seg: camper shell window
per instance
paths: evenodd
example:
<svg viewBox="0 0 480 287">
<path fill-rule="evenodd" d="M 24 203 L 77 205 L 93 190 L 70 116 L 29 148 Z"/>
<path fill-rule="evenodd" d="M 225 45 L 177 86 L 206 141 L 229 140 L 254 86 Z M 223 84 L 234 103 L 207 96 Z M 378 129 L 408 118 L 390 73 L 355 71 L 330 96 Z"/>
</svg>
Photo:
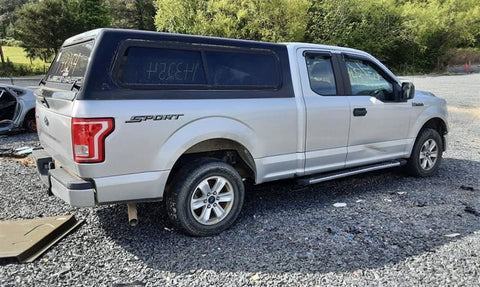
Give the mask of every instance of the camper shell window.
<svg viewBox="0 0 480 287">
<path fill-rule="evenodd" d="M 52 64 L 47 74 L 46 81 L 61 83 L 66 83 L 70 84 L 75 83 L 79 84 L 82 82 L 85 75 L 94 43 L 92 40 L 86 42 L 64 47 L 60 50 Z"/>
<path fill-rule="evenodd" d="M 116 73 L 119 84 L 125 87 L 143 89 L 223 89 L 240 90 L 263 89 L 275 90 L 281 87 L 281 71 L 278 58 L 273 51 L 261 49 L 248 49 L 232 47 L 218 47 L 207 45 L 195 45 L 185 44 L 180 47 L 158 44 L 139 45 L 135 43 L 127 43 L 121 53 L 121 60 Z"/>
</svg>

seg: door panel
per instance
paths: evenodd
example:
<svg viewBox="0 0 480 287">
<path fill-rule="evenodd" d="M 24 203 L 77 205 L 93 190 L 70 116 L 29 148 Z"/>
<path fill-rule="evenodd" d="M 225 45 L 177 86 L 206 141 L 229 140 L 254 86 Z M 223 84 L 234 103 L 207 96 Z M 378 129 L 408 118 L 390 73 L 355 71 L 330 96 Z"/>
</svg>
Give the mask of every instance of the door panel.
<svg viewBox="0 0 480 287">
<path fill-rule="evenodd" d="M 298 50 L 297 55 L 306 108 L 306 144 L 305 149 L 306 153 L 305 174 L 310 174 L 343 168 L 345 164 L 345 160 L 347 152 L 348 134 L 349 132 L 350 110 L 347 96 L 339 96 L 338 94 L 344 90 L 335 64 L 336 56 L 318 51 L 310 51 Z"/>
<path fill-rule="evenodd" d="M 409 122 L 409 114 L 411 109 L 407 103 L 385 103 L 373 97 L 367 96 L 350 96 L 349 99 L 352 111 L 350 115 L 351 119 L 350 134 L 348 145 L 347 166 L 352 166 L 401 157 L 405 154 L 408 142 L 407 137 Z M 367 111 L 366 116 L 354 116 L 353 110 L 363 108 Z"/>
</svg>

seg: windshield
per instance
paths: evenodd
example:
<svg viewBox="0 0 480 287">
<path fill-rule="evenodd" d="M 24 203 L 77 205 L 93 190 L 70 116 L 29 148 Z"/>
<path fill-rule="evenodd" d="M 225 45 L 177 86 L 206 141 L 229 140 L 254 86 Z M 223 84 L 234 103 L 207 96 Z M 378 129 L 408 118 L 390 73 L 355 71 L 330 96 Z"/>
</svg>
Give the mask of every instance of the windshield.
<svg viewBox="0 0 480 287">
<path fill-rule="evenodd" d="M 93 46 L 93 41 L 94 40 L 66 47 L 61 48 L 57 56 L 49 69 L 46 80 L 54 82 L 76 84 L 80 84 L 85 74 L 87 68 L 88 62 Z"/>
</svg>

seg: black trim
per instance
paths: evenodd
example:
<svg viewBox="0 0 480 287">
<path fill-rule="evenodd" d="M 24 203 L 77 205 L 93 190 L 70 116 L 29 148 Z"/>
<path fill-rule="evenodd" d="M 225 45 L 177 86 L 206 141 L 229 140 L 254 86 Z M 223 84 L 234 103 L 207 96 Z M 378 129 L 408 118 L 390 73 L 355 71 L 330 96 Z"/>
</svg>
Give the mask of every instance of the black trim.
<svg viewBox="0 0 480 287">
<path fill-rule="evenodd" d="M 350 80 L 346 66 L 344 56 L 345 58 L 345 54 L 338 54 L 337 56 L 336 54 L 337 63 L 339 68 L 339 72 L 343 81 L 344 93 L 344 95 L 351 96 L 352 92 Z"/>
<path fill-rule="evenodd" d="M 367 109 L 365 108 L 354 108 L 353 112 L 353 116 L 357 117 L 361 117 L 366 116 L 367 112 Z"/>
<path fill-rule="evenodd" d="M 293 91 L 290 93 L 284 89 L 275 91 L 267 90 L 185 90 L 181 89 L 175 90 L 146 90 L 118 89 L 119 90 L 107 91 L 99 93 L 94 92 L 90 94 L 89 100 L 152 100 L 156 99 L 163 100 L 192 100 L 215 99 L 244 99 L 267 98 L 293 98 L 294 96 Z"/>
<path fill-rule="evenodd" d="M 50 167 L 53 162 L 53 161 L 52 157 L 42 148 L 38 147 L 34 149 L 32 153 L 37 169 L 36 169 L 39 176 L 44 185 L 47 187 L 47 191 L 50 196 L 51 194 L 51 184 L 49 176 L 49 171 Z"/>
<path fill-rule="evenodd" d="M 58 169 L 49 170 L 49 175 L 55 179 L 61 184 L 70 190 L 83 190 L 94 189 L 94 185 L 90 182 L 84 180 L 80 178 L 74 176 L 68 173 L 63 169 L 61 168 L 56 168 Z"/>
<path fill-rule="evenodd" d="M 319 56 L 332 57 L 332 53 L 330 51 L 326 51 L 310 50 L 306 50 L 301 54 L 305 57 L 307 57 L 308 54 L 318 55 Z"/>
<path fill-rule="evenodd" d="M 341 66 L 342 68 L 341 61 L 341 55 L 337 54 L 333 54 L 333 59 L 334 70 L 337 87 L 338 96 L 339 95 L 344 96 L 350 88 L 350 82 L 344 78 L 343 72 Z"/>
</svg>

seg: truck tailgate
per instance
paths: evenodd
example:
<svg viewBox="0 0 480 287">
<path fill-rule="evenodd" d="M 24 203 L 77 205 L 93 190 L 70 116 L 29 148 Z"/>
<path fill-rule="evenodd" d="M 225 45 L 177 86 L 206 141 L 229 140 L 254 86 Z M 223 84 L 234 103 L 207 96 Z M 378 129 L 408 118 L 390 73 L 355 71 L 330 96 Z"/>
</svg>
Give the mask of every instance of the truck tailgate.
<svg viewBox="0 0 480 287">
<path fill-rule="evenodd" d="M 60 162 L 63 165 L 73 167 L 73 157 L 71 131 L 71 116 L 73 104 L 72 101 L 63 99 L 47 98 L 37 95 L 36 112 L 38 134 L 40 142 L 43 147 L 55 160 Z"/>
</svg>

